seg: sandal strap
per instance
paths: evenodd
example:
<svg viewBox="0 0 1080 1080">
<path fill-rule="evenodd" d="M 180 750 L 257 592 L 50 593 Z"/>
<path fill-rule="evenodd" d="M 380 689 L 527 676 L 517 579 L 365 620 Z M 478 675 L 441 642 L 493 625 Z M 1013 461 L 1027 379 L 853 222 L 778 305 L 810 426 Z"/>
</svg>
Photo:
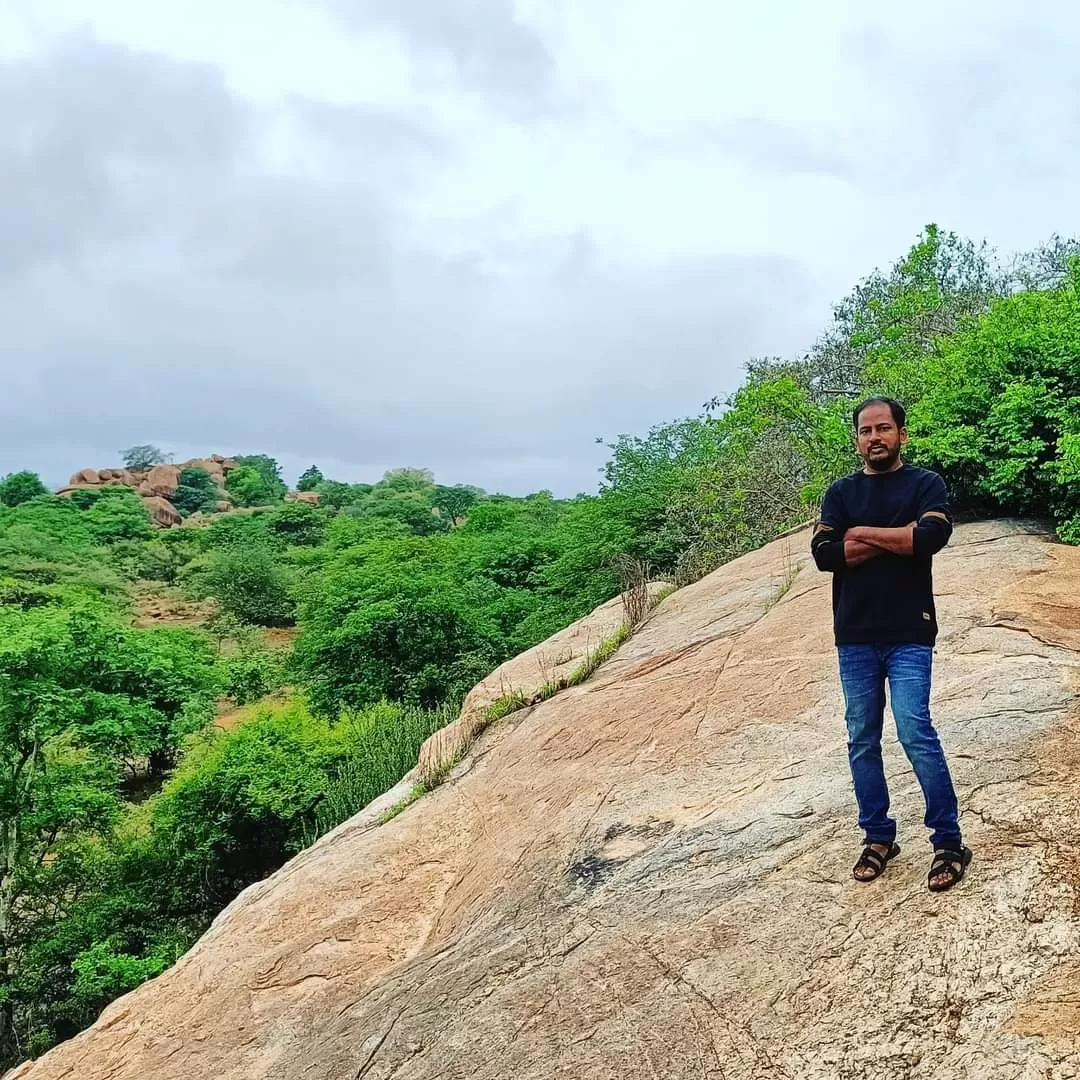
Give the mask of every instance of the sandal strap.
<svg viewBox="0 0 1080 1080">
<path fill-rule="evenodd" d="M 952 848 L 936 849 L 928 875 L 928 879 L 947 875 L 950 884 L 957 882 L 963 877 L 967 860 L 965 851 Z"/>
<path fill-rule="evenodd" d="M 856 865 L 861 866 L 866 866 L 879 871 L 883 869 L 887 860 L 885 856 L 868 846 L 862 852 Z"/>
<path fill-rule="evenodd" d="M 928 874 L 928 878 L 933 878 L 946 875 L 955 881 L 961 877 L 962 871 L 956 867 L 953 863 L 945 862 L 932 864 L 931 868 Z"/>
<path fill-rule="evenodd" d="M 965 857 L 963 851 L 958 849 L 947 848 L 936 850 L 933 857 L 932 866 L 958 864 L 963 867 Z"/>
</svg>

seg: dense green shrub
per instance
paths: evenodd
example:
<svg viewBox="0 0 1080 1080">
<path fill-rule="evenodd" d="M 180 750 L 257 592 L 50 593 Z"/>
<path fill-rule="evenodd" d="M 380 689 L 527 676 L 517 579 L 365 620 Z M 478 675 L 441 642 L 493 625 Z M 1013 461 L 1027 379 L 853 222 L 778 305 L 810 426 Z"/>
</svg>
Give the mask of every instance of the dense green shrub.
<svg viewBox="0 0 1080 1080">
<path fill-rule="evenodd" d="M 291 626 L 295 620 L 295 606 L 290 590 L 292 576 L 274 551 L 265 547 L 232 547 L 217 552 L 212 557 L 204 579 L 208 593 L 219 601 L 223 609 L 246 622 L 269 627 Z"/>
<path fill-rule="evenodd" d="M 925 368 L 926 393 L 912 410 L 911 427 L 917 459 L 943 472 L 960 507 L 990 513 L 1002 512 L 1054 517 L 1064 538 L 1072 540 L 1080 523 L 1080 271 L 1056 292 L 1026 292 L 997 302 L 992 309 L 963 331 L 943 342 Z"/>
<path fill-rule="evenodd" d="M 47 494 L 47 490 L 37 474 L 29 471 L 24 471 L 11 474 L 0 480 L 0 504 L 8 506 L 17 506 L 34 498 Z"/>
<path fill-rule="evenodd" d="M 191 467 L 181 471 L 177 488 L 170 501 L 182 515 L 187 516 L 200 511 L 213 509 L 221 496 L 216 484 L 208 472 L 202 468 Z"/>
</svg>

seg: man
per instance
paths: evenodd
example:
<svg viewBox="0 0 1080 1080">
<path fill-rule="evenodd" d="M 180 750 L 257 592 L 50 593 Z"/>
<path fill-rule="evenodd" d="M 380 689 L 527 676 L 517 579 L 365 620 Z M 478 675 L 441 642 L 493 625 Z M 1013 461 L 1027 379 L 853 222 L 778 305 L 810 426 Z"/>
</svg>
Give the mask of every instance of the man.
<svg viewBox="0 0 1080 1080">
<path fill-rule="evenodd" d="M 875 880 L 899 852 L 881 755 L 886 680 L 899 738 L 923 791 L 934 854 L 927 882 L 932 892 L 946 890 L 961 880 L 973 854 L 962 842 L 953 782 L 929 711 L 932 656 L 937 627 L 931 576 L 932 556 L 946 545 L 953 528 L 943 479 L 935 473 L 903 464 L 899 455 L 907 440 L 905 409 L 893 399 L 874 397 L 860 404 L 853 416 L 857 449 L 864 462 L 863 470 L 835 482 L 827 492 L 811 546 L 817 567 L 833 574 L 834 631 L 846 708 L 849 759 L 865 846 L 852 871 L 857 881 Z"/>
</svg>

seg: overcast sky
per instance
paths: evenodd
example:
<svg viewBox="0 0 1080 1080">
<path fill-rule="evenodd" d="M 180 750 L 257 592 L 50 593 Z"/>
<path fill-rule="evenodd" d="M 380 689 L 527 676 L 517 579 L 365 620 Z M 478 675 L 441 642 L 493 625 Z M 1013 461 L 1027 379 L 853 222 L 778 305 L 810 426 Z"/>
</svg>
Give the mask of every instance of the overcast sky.
<svg viewBox="0 0 1080 1080">
<path fill-rule="evenodd" d="M 370 481 L 398 464 L 433 468 L 438 480 L 521 494 L 547 488 L 562 496 L 596 489 L 605 438 L 698 412 L 703 401 L 736 388 L 748 357 L 805 351 L 828 319 L 830 305 L 873 268 L 894 262 L 929 220 L 1012 252 L 1080 229 L 1080 10 L 1074 3 L 922 2 L 886 6 L 835 0 L 732 4 L 717 0 L 137 0 L 0 0 L 0 473 L 31 467 L 57 485 L 78 467 L 115 465 L 120 447 L 152 441 L 178 456 L 268 451 L 284 464 L 288 481 L 312 461 L 337 478 Z"/>
</svg>

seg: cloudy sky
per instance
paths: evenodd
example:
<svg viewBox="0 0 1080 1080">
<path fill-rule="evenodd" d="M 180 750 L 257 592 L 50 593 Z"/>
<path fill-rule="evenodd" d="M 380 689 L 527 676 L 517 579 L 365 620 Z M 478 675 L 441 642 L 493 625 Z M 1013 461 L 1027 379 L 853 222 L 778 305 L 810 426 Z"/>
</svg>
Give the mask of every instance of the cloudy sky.
<svg viewBox="0 0 1080 1080">
<path fill-rule="evenodd" d="M 339 479 L 372 480 L 394 465 L 430 466 L 443 483 L 467 482 L 517 494 L 547 488 L 562 496 L 596 489 L 605 438 L 697 412 L 704 401 L 735 388 L 747 357 L 794 354 L 810 345 L 835 301 L 874 266 L 892 263 L 929 220 L 1013 252 L 1080 229 L 1080 9 L 1068 2 L 869 5 L 861 0 L 786 0 L 736 5 L 717 0 L 432 0 L 0 0 L 0 473 L 31 467 L 56 485 L 78 467 L 115 464 L 120 447 L 152 441 L 182 458 L 211 452 L 271 452 L 291 479 L 312 460 Z"/>
</svg>

